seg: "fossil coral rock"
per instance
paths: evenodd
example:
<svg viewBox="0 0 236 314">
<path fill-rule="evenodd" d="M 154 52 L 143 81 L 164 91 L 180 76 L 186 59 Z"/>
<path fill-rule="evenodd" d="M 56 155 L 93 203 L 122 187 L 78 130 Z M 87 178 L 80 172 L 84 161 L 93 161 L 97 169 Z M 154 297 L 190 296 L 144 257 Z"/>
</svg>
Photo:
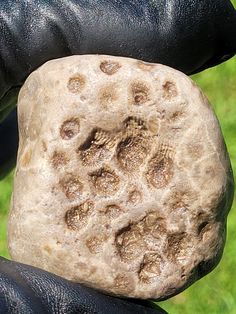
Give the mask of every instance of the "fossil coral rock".
<svg viewBox="0 0 236 314">
<path fill-rule="evenodd" d="M 218 122 L 206 98 L 190 79 L 183 74 L 166 66 L 145 63 L 132 59 L 118 57 L 89 55 L 85 56 L 74 56 L 48 62 L 29 76 L 20 92 L 18 106 L 20 141 L 9 225 L 9 248 L 13 259 L 42 268 L 69 279 L 116 295 L 143 298 L 162 299 L 177 293 L 209 272 L 218 262 L 221 256 L 225 239 L 226 217 L 232 201 L 233 181 L 230 163 Z"/>
</svg>

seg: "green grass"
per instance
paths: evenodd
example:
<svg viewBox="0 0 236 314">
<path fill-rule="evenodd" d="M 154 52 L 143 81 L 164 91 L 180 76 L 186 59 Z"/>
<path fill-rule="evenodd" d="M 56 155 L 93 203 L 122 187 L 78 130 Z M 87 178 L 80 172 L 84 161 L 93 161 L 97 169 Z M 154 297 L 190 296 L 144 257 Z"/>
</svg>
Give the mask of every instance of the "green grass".
<svg viewBox="0 0 236 314">
<path fill-rule="evenodd" d="M 7 248 L 6 234 L 7 220 L 7 215 L 10 204 L 10 200 L 12 188 L 13 180 L 13 170 L 4 180 L 0 181 L 0 256 L 3 256 L 8 258 L 9 256 Z"/>
</svg>

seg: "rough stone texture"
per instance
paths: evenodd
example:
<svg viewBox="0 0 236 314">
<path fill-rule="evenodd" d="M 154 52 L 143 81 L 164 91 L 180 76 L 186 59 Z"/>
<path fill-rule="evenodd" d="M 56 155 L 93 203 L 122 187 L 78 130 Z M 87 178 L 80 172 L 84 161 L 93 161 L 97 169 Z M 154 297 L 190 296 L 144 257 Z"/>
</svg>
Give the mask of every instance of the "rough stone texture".
<svg viewBox="0 0 236 314">
<path fill-rule="evenodd" d="M 50 61 L 29 76 L 20 92 L 18 106 L 20 141 L 8 233 L 9 237 L 9 248 L 13 259 L 42 268 L 69 279 L 116 295 L 142 298 L 163 299 L 177 293 L 212 270 L 221 257 L 225 239 L 226 217 L 232 201 L 233 189 L 233 179 L 229 159 L 217 119 L 203 94 L 190 79 L 183 74 L 165 66 L 145 63 L 134 59 L 89 55 L 71 57 Z"/>
</svg>

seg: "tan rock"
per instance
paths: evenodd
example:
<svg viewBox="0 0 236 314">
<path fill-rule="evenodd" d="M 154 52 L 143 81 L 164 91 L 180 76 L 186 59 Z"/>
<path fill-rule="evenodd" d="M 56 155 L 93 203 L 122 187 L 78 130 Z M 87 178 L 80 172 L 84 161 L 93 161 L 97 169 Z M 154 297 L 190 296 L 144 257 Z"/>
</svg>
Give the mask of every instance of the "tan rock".
<svg viewBox="0 0 236 314">
<path fill-rule="evenodd" d="M 111 294 L 129 297 L 161 299 L 177 293 L 210 271 L 218 262 L 221 256 L 225 240 L 226 217 L 231 205 L 233 192 L 233 177 L 227 152 L 218 122 L 207 100 L 193 82 L 183 74 L 168 67 L 120 57 L 87 55 L 70 57 L 48 62 L 30 75 L 20 92 L 18 106 L 20 141 L 8 233 L 10 254 L 14 260 L 39 267 L 74 281 L 79 282 Z"/>
</svg>

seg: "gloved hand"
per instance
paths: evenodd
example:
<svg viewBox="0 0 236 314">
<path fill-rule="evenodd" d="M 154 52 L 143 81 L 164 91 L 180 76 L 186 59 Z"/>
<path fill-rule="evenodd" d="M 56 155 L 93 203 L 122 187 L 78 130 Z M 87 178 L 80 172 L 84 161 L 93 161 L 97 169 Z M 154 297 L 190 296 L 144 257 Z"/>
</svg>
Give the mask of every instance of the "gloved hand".
<svg viewBox="0 0 236 314">
<path fill-rule="evenodd" d="M 130 314 L 165 314 L 166 312 L 156 306 L 156 310 L 150 302 L 136 300 L 138 301 L 120 299 L 104 295 L 92 289 L 76 284 L 37 268 L 26 265 L 20 263 L 12 262 L 0 257 L 0 313 L 8 314 L 45 314 L 49 313 L 58 314 Z"/>
<path fill-rule="evenodd" d="M 9 0 L 0 1 L 0 124 L 16 104 L 17 96 L 20 87 L 28 75 L 34 70 L 48 60 L 73 54 L 106 54 L 133 57 L 146 61 L 162 63 L 171 66 L 188 74 L 192 74 L 222 62 L 233 56 L 236 52 L 236 11 L 229 0 L 142 0 L 138 2 L 131 0 L 60 0 L 56 1 L 44 0 L 19 1 Z M 2 139 L 0 136 L 0 179 L 3 175 L 3 168 L 9 171 L 9 155 L 16 157 L 16 144 L 9 143 L 6 147 L 1 143 Z M 4 132 L 3 139 L 6 143 L 10 132 Z M 16 115 L 12 114 L 12 124 L 16 124 Z M 11 128 L 12 133 L 17 140 L 17 133 Z M 2 133 L 5 126 L 2 126 Z"/>
<path fill-rule="evenodd" d="M 94 53 L 127 56 L 141 59 L 145 61 L 163 63 L 178 69 L 188 74 L 194 73 L 224 61 L 234 55 L 236 51 L 236 12 L 229 0 L 142 0 L 138 2 L 131 0 L 60 0 L 56 1 L 42 0 L 21 1 L 5 0 L 0 3 L 0 120 L 4 119 L 15 105 L 19 88 L 30 73 L 47 60 L 73 54 L 83 54 Z M 145 302 L 141 302 L 142 306 L 134 302 L 106 296 L 92 290 L 70 282 L 41 270 L 0 258 L 0 313 L 158 313 Z M 16 114 L 14 111 L 0 126 L 0 178 L 14 162 L 18 140 L 17 133 Z"/>
</svg>

